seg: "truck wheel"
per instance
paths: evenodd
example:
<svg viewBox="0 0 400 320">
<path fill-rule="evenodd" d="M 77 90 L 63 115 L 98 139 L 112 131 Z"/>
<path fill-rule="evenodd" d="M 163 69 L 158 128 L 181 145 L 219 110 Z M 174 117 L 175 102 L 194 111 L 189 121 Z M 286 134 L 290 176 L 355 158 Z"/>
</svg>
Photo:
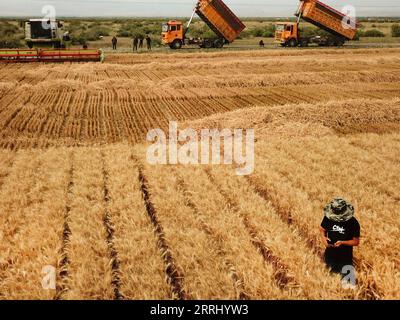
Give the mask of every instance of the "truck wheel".
<svg viewBox="0 0 400 320">
<path fill-rule="evenodd" d="M 340 47 L 344 46 L 344 43 L 346 43 L 342 40 L 338 40 L 335 42 L 335 46 Z"/>
<path fill-rule="evenodd" d="M 308 47 L 309 43 L 308 40 L 304 39 L 303 38 L 300 42 L 300 46 L 303 47 Z"/>
<path fill-rule="evenodd" d="M 175 50 L 180 49 L 182 48 L 182 44 L 181 40 L 174 40 L 172 44 L 171 43 L 170 48 Z"/>
<path fill-rule="evenodd" d="M 205 39 L 203 43 L 203 47 L 207 49 L 209 49 L 213 47 L 213 42 L 211 40 L 207 39 Z"/>
<path fill-rule="evenodd" d="M 298 44 L 296 39 L 291 39 L 290 41 L 289 39 L 288 46 L 291 47 L 297 47 Z"/>
<path fill-rule="evenodd" d="M 329 38 L 327 42 L 327 46 L 330 47 L 332 47 L 336 45 L 336 43 L 334 39 L 330 38 Z"/>
<path fill-rule="evenodd" d="M 216 39 L 213 44 L 214 46 L 214 48 L 222 48 L 224 45 L 224 41 L 221 39 Z"/>
</svg>

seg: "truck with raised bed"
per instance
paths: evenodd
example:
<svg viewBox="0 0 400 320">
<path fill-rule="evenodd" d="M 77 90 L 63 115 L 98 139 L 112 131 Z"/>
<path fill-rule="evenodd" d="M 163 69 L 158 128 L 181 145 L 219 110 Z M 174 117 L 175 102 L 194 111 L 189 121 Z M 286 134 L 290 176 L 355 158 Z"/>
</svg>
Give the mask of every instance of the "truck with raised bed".
<svg viewBox="0 0 400 320">
<path fill-rule="evenodd" d="M 164 24 L 162 28 L 162 43 L 168 46 L 172 49 L 179 49 L 186 45 L 197 45 L 203 48 L 222 48 L 225 44 L 233 42 L 245 28 L 245 26 L 241 20 L 230 10 L 222 0 L 198 0 L 197 4 L 189 21 L 185 28 L 182 21 L 172 20 Z M 196 13 L 208 26 L 215 34 L 216 38 L 191 38 L 187 36 L 189 34 L 190 26 L 194 18 Z"/>
<path fill-rule="evenodd" d="M 295 15 L 298 17 L 297 22 L 280 22 L 276 24 L 275 39 L 280 44 L 285 47 L 295 47 L 299 46 L 306 47 L 310 44 L 316 44 L 320 46 L 343 46 L 346 41 L 354 40 L 356 38 L 358 23 L 354 17 L 350 17 L 339 11 L 325 4 L 318 0 L 300 0 L 300 5 Z M 302 36 L 299 26 L 301 19 L 314 25 L 327 32 L 326 35 L 307 37 Z"/>
</svg>

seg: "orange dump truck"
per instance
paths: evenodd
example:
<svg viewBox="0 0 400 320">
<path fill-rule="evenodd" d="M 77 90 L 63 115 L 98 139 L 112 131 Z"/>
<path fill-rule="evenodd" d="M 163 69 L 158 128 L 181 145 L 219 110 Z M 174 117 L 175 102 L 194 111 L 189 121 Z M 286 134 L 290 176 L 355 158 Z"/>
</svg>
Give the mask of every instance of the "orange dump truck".
<svg viewBox="0 0 400 320">
<path fill-rule="evenodd" d="M 179 49 L 186 44 L 193 44 L 198 45 L 203 48 L 222 48 L 227 43 L 232 43 L 246 27 L 242 22 L 225 4 L 222 0 L 199 0 L 186 28 L 183 25 L 182 21 L 172 20 L 167 23 L 163 24 L 162 35 L 162 43 L 169 46 L 173 49 Z M 208 26 L 216 35 L 216 37 L 211 39 L 200 39 L 188 38 L 187 35 L 195 14 L 197 14 Z"/>
<path fill-rule="evenodd" d="M 294 47 L 299 45 L 302 46 L 307 46 L 311 43 L 315 43 L 324 46 L 342 46 L 346 41 L 355 39 L 358 25 L 355 18 L 347 16 L 343 13 L 317 0 L 300 0 L 299 9 L 295 15 L 298 17 L 297 23 L 278 23 L 276 27 L 276 32 L 275 36 L 276 40 L 284 46 Z M 299 28 L 299 22 L 302 19 L 324 30 L 329 34 L 327 36 L 307 37 L 302 37 Z"/>
</svg>

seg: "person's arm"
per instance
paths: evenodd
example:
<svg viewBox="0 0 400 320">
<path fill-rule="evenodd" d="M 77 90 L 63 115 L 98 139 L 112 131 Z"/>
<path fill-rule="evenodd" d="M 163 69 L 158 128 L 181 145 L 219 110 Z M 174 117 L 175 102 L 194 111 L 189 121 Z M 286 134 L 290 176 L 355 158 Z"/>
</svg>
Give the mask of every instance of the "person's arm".
<svg viewBox="0 0 400 320">
<path fill-rule="evenodd" d="M 353 221 L 351 228 L 352 232 L 351 234 L 352 236 L 352 240 L 344 241 L 339 241 L 335 243 L 335 247 L 346 246 L 355 247 L 359 246 L 360 242 L 360 226 L 357 220 L 355 219 L 351 220 Z"/>
<path fill-rule="evenodd" d="M 323 241 L 323 242 L 326 247 L 329 247 L 333 246 L 328 243 L 329 239 L 327 236 L 327 232 L 321 225 L 320 227 L 320 231 Z"/>
<path fill-rule="evenodd" d="M 359 246 L 360 242 L 360 239 L 358 238 L 353 238 L 352 240 L 344 241 L 337 241 L 334 246 L 336 247 L 345 246 L 355 247 Z"/>
</svg>

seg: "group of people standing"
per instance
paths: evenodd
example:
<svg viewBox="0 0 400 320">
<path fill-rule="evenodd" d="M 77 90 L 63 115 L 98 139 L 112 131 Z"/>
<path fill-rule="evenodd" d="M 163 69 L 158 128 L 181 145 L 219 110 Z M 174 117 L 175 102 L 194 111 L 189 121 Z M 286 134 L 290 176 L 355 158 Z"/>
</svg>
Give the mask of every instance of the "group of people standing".
<svg viewBox="0 0 400 320">
<path fill-rule="evenodd" d="M 142 49 L 144 44 L 144 41 L 146 41 L 147 50 L 151 51 L 152 49 L 152 41 L 149 35 L 146 35 L 146 36 L 144 39 L 143 36 L 135 36 L 133 39 L 133 51 L 135 52 L 139 50 L 137 49 Z"/>
<path fill-rule="evenodd" d="M 144 36 L 146 37 L 140 36 L 134 36 L 133 41 L 133 51 L 136 52 L 143 48 L 144 44 L 144 41 L 146 41 L 146 44 L 147 50 L 151 51 L 152 49 L 152 41 L 149 35 Z M 112 46 L 113 50 L 117 50 L 118 39 L 117 39 L 115 35 L 112 39 Z"/>
</svg>

